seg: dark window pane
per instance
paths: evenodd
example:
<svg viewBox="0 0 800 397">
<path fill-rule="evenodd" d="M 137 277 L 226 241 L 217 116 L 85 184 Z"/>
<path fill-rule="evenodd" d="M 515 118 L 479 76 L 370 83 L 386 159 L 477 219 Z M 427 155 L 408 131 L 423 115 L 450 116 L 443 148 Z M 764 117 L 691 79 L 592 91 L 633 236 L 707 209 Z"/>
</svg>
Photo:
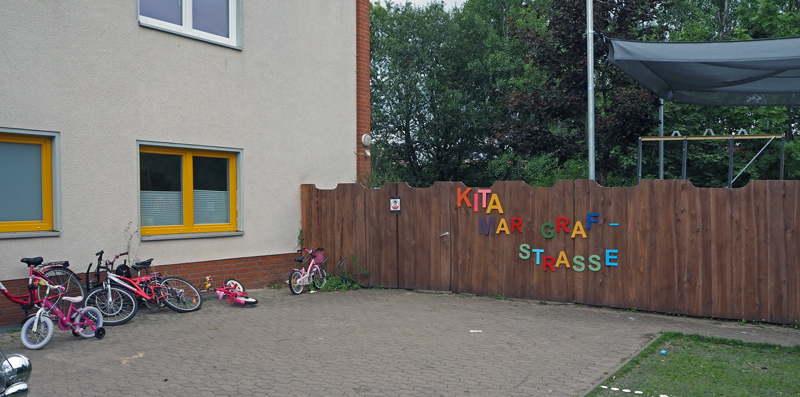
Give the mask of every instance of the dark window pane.
<svg viewBox="0 0 800 397">
<path fill-rule="evenodd" d="M 156 19 L 178 25 L 182 25 L 182 0 L 140 0 L 139 3 L 140 10 L 140 15 Z"/>
<path fill-rule="evenodd" d="M 229 36 L 229 13 L 228 0 L 194 0 L 192 4 L 192 9 L 193 29 L 228 38 Z"/>
<path fill-rule="evenodd" d="M 182 156 L 150 153 L 140 153 L 140 194 L 141 226 L 181 225 L 183 221 L 182 202 Z"/>
<path fill-rule="evenodd" d="M 159 154 L 151 153 L 140 153 L 140 171 L 141 175 L 140 180 L 140 190 L 145 191 L 182 191 L 182 171 L 181 166 L 182 156 L 178 155 Z"/>
<path fill-rule="evenodd" d="M 228 158 L 203 157 L 193 156 L 194 190 L 221 191 L 228 191 Z"/>
</svg>

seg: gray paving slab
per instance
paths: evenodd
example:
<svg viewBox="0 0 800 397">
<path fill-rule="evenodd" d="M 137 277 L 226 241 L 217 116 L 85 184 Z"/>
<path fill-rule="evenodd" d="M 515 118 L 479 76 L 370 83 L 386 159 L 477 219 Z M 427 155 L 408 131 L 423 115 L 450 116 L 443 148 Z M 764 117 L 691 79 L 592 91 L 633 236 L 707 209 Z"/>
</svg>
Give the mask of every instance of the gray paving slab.
<svg viewBox="0 0 800 397">
<path fill-rule="evenodd" d="M 612 309 L 394 290 L 368 290 L 291 295 L 287 288 L 248 291 L 261 302 L 253 307 L 234 307 L 215 299 L 205 301 L 200 311 L 181 315 L 167 309 L 152 311 L 144 307 L 129 324 L 107 328 L 106 338 L 83 340 L 59 329 L 46 347 L 35 352 L 24 348 L 17 332 L 5 332 L 0 338 L 4 352 L 26 354 L 34 364 L 30 395 L 149 396 L 579 396 L 612 373 L 662 331 L 675 331 L 787 345 L 800 344 L 800 330 L 774 325 L 742 325 L 732 322 L 620 311 Z"/>
</svg>

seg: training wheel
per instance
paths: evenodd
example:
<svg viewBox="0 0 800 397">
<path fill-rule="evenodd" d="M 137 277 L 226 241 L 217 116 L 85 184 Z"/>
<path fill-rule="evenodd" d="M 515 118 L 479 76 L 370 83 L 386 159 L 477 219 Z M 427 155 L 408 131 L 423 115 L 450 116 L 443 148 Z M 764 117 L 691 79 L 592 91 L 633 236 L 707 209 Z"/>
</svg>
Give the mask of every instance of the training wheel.
<svg viewBox="0 0 800 397">
<path fill-rule="evenodd" d="M 104 328 L 105 327 L 100 327 L 95 330 L 95 336 L 97 339 L 101 339 L 105 336 L 106 332 Z"/>
</svg>

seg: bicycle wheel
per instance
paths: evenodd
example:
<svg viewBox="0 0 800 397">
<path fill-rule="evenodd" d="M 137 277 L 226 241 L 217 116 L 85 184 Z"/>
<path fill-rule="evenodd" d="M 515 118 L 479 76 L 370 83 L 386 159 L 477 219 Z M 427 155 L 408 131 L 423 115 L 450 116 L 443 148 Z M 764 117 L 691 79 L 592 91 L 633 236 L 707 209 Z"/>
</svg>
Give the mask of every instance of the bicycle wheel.
<svg viewBox="0 0 800 397">
<path fill-rule="evenodd" d="M 81 330 L 76 332 L 83 338 L 90 338 L 95 337 L 95 331 L 103 326 L 104 320 L 101 311 L 94 307 L 88 306 L 77 310 L 82 315 L 78 315 L 74 320 L 78 324 L 73 324 L 73 327 L 78 326 Z"/>
<path fill-rule="evenodd" d="M 327 272 L 321 267 L 319 267 L 313 271 L 312 276 L 312 282 L 316 289 L 321 290 L 327 282 Z"/>
<path fill-rule="evenodd" d="M 24 346 L 29 349 L 34 350 L 42 349 L 50 340 L 53 334 L 54 329 L 54 325 L 50 317 L 44 316 L 38 317 L 39 321 L 37 322 L 37 316 L 30 317 L 24 324 L 21 330 L 21 339 Z M 34 332 L 34 323 L 37 323 L 37 328 Z"/>
<path fill-rule="evenodd" d="M 228 287 L 233 287 L 236 291 L 241 292 L 245 292 L 245 288 L 243 286 L 238 280 L 234 279 L 229 279 L 225 281 L 225 286 Z"/>
<path fill-rule="evenodd" d="M 303 293 L 304 285 L 299 284 L 301 276 L 300 272 L 296 270 L 293 270 L 290 275 L 289 283 L 291 292 L 296 295 Z"/>
<path fill-rule="evenodd" d="M 167 277 L 161 280 L 160 285 L 165 289 L 159 292 L 166 295 L 163 299 L 163 303 L 173 310 L 180 312 L 189 312 L 199 310 L 202 305 L 202 298 L 198 290 L 192 285 L 185 280 L 177 277 Z"/>
<path fill-rule="evenodd" d="M 78 275 L 68 268 L 56 265 L 48 268 L 43 271 L 43 275 L 52 283 L 64 287 L 63 296 L 80 296 L 81 298 L 85 298 L 85 291 Z M 67 313 L 69 308 L 70 302 L 62 300 L 57 303 L 57 307 L 64 313 Z M 43 291 L 39 291 L 41 296 L 43 296 Z"/>
<path fill-rule="evenodd" d="M 124 288 L 113 285 L 109 288 L 101 286 L 96 288 L 89 292 L 84 300 L 84 306 L 90 306 L 96 308 L 102 313 L 104 320 L 104 325 L 120 325 L 129 321 L 136 315 L 139 305 L 138 300 L 129 292 Z"/>
</svg>

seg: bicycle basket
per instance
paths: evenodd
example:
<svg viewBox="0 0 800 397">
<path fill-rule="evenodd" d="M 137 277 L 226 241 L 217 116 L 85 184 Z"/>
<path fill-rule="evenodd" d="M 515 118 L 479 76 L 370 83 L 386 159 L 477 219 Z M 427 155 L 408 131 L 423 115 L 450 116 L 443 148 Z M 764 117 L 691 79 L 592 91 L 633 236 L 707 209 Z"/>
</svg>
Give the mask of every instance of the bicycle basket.
<svg viewBox="0 0 800 397">
<path fill-rule="evenodd" d="M 314 259 L 315 263 L 319 265 L 319 264 L 323 263 L 324 259 L 324 254 L 320 252 L 316 252 L 314 255 Z"/>
<path fill-rule="evenodd" d="M 130 267 L 124 264 L 117 267 L 117 269 L 113 272 L 117 275 L 122 277 L 131 278 L 131 274 Z"/>
</svg>

